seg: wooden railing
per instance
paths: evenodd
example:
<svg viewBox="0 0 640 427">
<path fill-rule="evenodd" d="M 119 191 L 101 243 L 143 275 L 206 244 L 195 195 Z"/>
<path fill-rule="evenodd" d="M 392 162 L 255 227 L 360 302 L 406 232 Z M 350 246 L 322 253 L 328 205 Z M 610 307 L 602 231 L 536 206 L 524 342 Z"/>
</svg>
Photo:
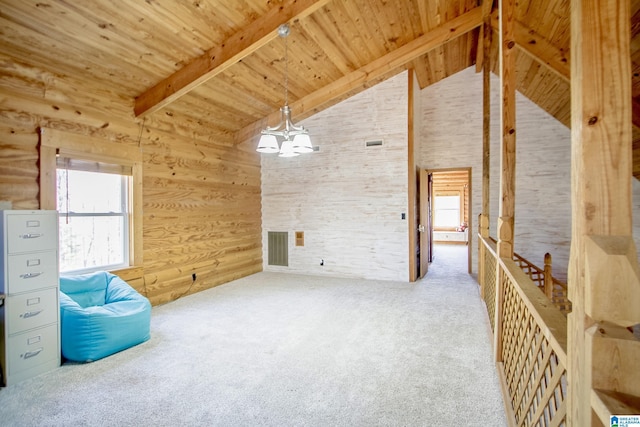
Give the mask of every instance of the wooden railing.
<svg viewBox="0 0 640 427">
<path fill-rule="evenodd" d="M 514 253 L 514 260 L 519 267 L 524 271 L 539 289 L 542 290 L 549 300 L 562 312 L 566 315 L 571 311 L 571 304 L 568 298 L 567 284 L 553 277 L 552 272 L 552 258 L 550 254 L 546 253 L 544 259 L 544 269 L 540 268 L 516 253 Z"/>
<path fill-rule="evenodd" d="M 485 260 L 479 263 L 479 271 L 478 275 L 481 286 L 481 296 L 485 302 L 492 330 L 494 330 L 495 322 L 495 293 L 497 258 L 495 241 L 491 240 L 485 240 L 486 245 L 480 244 L 479 247 L 479 260 Z"/>
<path fill-rule="evenodd" d="M 480 270 L 479 278 L 482 294 L 487 306 L 494 333 L 494 339 L 497 365 L 510 424 L 520 426 L 562 426 L 566 424 L 567 367 L 567 320 L 564 314 L 554 306 L 525 272 L 510 258 L 497 258 L 494 243 L 479 236 Z M 489 297 L 493 286 L 494 298 Z M 490 271 L 495 271 L 492 279 Z"/>
<path fill-rule="evenodd" d="M 515 252 L 513 258 L 516 263 L 529 277 L 533 282 L 562 313 L 567 314 L 571 312 L 571 304 L 568 298 L 567 284 L 552 276 L 552 258 L 550 254 L 546 253 L 544 259 L 544 269 L 537 266 Z M 493 252 L 494 258 L 496 255 L 496 241 L 490 237 L 485 241 L 489 246 L 489 250 Z M 492 270 L 489 265 L 489 272 L 485 271 L 485 275 L 493 270 L 493 280 L 487 280 L 491 277 L 483 277 L 486 283 L 491 282 L 495 282 L 495 265 Z M 490 313 L 490 319 L 493 319 L 492 307 Z M 482 246 L 481 244 L 478 251 L 483 251 Z M 479 253 L 479 260 L 483 254 Z"/>
</svg>

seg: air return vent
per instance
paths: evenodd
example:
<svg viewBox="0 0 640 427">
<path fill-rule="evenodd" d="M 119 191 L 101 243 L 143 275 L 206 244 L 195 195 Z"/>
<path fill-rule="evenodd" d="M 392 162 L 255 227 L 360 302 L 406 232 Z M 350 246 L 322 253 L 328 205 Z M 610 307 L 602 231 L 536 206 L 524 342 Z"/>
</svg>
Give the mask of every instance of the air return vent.
<svg viewBox="0 0 640 427">
<path fill-rule="evenodd" d="M 365 141 L 366 147 L 381 146 L 383 145 L 383 141 L 381 140 L 373 140 L 369 141 Z"/>
<path fill-rule="evenodd" d="M 268 234 L 268 265 L 283 266 L 288 266 L 288 232 L 270 232 Z"/>
</svg>

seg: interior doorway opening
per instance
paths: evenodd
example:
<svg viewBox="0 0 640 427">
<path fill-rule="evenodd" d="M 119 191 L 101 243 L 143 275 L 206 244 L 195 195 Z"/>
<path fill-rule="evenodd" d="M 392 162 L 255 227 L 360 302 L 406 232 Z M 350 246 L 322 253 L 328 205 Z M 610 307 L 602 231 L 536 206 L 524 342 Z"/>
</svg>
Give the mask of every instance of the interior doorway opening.
<svg viewBox="0 0 640 427">
<path fill-rule="evenodd" d="M 420 170 L 419 176 L 418 190 L 418 217 L 419 221 L 418 234 L 418 278 L 424 277 L 428 273 L 429 264 L 437 262 L 438 248 L 442 248 L 446 245 L 461 245 L 466 247 L 467 251 L 456 251 L 466 255 L 466 262 L 468 274 L 472 273 L 471 252 L 471 237 L 472 223 L 471 200 L 471 168 L 453 168 L 449 169 Z"/>
</svg>

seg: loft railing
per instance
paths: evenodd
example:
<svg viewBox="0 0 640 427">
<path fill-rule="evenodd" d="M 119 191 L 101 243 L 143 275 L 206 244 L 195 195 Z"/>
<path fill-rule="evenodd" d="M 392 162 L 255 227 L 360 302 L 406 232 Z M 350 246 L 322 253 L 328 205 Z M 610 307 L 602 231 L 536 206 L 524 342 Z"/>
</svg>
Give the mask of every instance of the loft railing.
<svg viewBox="0 0 640 427">
<path fill-rule="evenodd" d="M 539 289 L 542 290 L 549 300 L 562 312 L 566 315 L 571 311 L 571 304 L 568 298 L 567 284 L 553 277 L 552 272 L 552 258 L 550 254 L 546 253 L 544 259 L 544 269 L 540 268 L 518 254 L 514 253 L 514 260 L 519 267 L 524 271 Z"/>
<path fill-rule="evenodd" d="M 571 312 L 571 304 L 568 298 L 567 284 L 552 276 L 552 258 L 550 254 L 546 253 L 544 259 L 544 270 L 518 254 L 514 253 L 513 259 L 518 266 L 526 273 L 533 282 L 562 313 L 567 314 Z M 483 271 L 487 277 L 482 276 L 486 283 L 490 282 L 495 283 L 495 266 L 490 265 L 487 271 Z M 492 237 L 485 241 L 489 245 L 489 249 L 495 258 L 496 254 L 496 242 Z M 493 321 L 491 309 L 490 310 L 490 317 Z M 482 244 L 478 250 L 482 252 Z M 489 288 L 489 292 L 493 291 Z"/>
<path fill-rule="evenodd" d="M 567 318 L 545 295 L 513 259 L 497 258 L 494 242 L 479 235 L 479 277 L 481 294 L 486 303 L 493 330 L 496 356 L 507 413 L 511 424 L 519 426 L 566 426 L 567 366 L 566 346 L 567 336 Z"/>
<path fill-rule="evenodd" d="M 492 330 L 494 331 L 495 321 L 495 305 L 496 273 L 497 261 L 496 242 L 493 240 L 486 240 L 479 236 L 480 241 L 479 250 L 479 270 L 478 274 L 481 296 L 485 302 Z"/>
</svg>

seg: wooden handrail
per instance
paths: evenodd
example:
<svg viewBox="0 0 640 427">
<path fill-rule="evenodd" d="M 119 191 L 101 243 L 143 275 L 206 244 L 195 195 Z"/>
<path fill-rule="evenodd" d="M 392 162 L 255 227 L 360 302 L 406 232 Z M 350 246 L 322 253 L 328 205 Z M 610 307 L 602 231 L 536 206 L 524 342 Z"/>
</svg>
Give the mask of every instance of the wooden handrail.
<svg viewBox="0 0 640 427">
<path fill-rule="evenodd" d="M 567 362 L 567 319 L 562 312 L 551 303 L 527 275 L 514 261 L 507 258 L 501 258 L 499 261 L 503 267 L 505 272 L 516 286 L 515 289 L 519 294 L 523 302 L 540 327 L 543 334 L 548 340 L 565 366 Z"/>
<path fill-rule="evenodd" d="M 545 254 L 545 264 L 544 268 L 540 268 L 525 258 L 515 252 L 513 258 L 518 265 L 529 277 L 534 283 L 560 311 L 566 315 L 571 311 L 571 304 L 568 298 L 568 291 L 567 284 L 554 277 L 553 278 L 551 264 L 552 258 L 549 253 Z M 496 256 L 496 241 L 492 237 L 484 238 L 478 233 L 479 242 L 488 247 L 494 257 Z"/>
<path fill-rule="evenodd" d="M 510 258 L 496 258 L 495 241 L 479 236 L 479 261 L 482 265 L 481 287 L 494 334 L 494 345 L 501 347 L 496 361 L 509 424 L 521 426 L 537 425 L 541 419 L 546 420 L 544 425 L 559 425 L 566 423 L 567 401 L 567 318 L 547 297 L 541 289 L 518 264 L 518 262 Z M 502 298 L 496 298 L 495 289 L 502 289 Z M 500 310 L 501 316 L 494 315 Z M 501 305 L 497 307 L 498 300 Z"/>
</svg>

